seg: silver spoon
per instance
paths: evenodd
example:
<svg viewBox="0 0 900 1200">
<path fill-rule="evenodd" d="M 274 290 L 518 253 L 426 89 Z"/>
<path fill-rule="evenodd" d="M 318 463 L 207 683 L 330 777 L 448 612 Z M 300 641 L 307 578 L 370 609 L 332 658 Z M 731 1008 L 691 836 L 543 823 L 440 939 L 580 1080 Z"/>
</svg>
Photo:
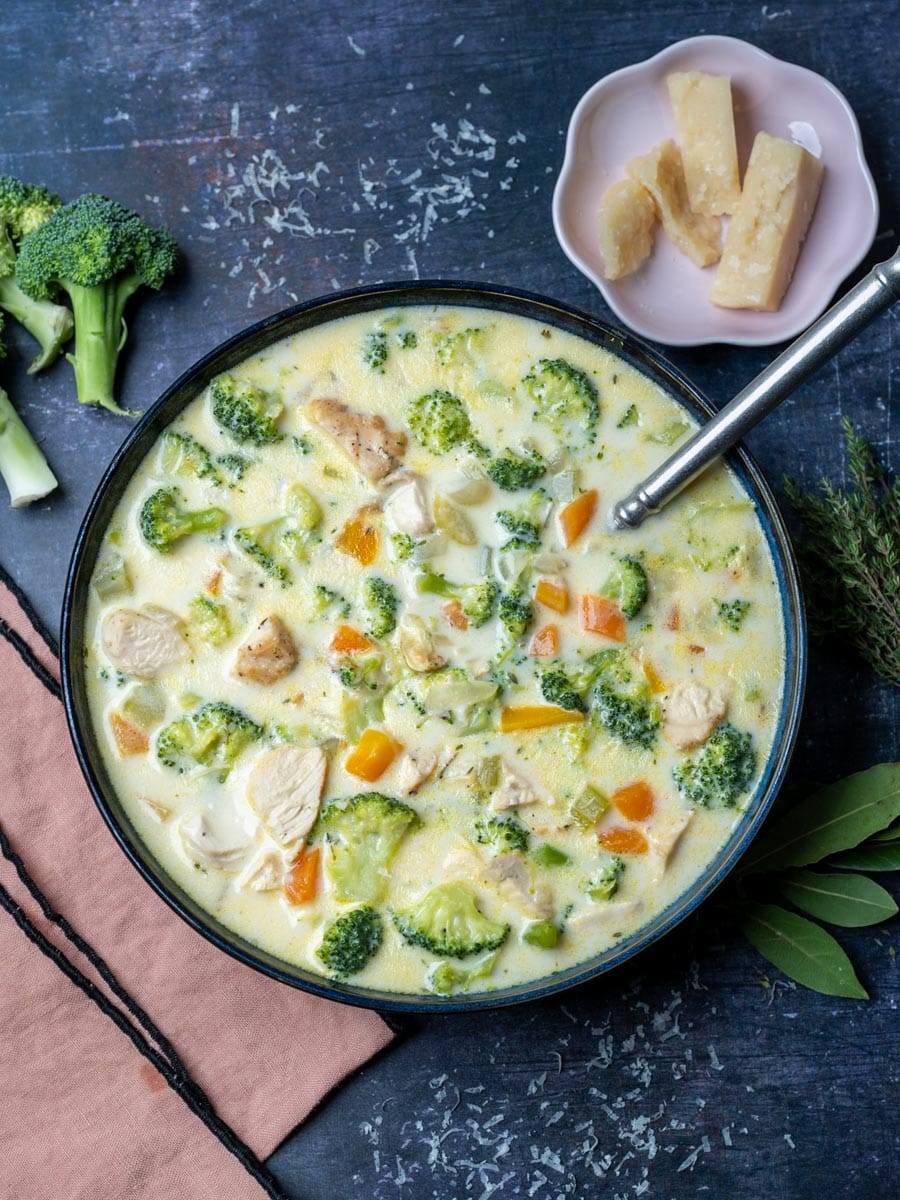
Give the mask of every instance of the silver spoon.
<svg viewBox="0 0 900 1200">
<path fill-rule="evenodd" d="M 636 528 L 649 516 L 657 512 L 694 479 L 713 461 L 732 447 L 755 425 L 860 332 L 875 316 L 900 298 L 900 251 L 899 247 L 891 259 L 875 266 L 869 274 L 829 310 L 658 468 L 626 497 L 613 506 L 609 519 L 614 529 Z"/>
</svg>

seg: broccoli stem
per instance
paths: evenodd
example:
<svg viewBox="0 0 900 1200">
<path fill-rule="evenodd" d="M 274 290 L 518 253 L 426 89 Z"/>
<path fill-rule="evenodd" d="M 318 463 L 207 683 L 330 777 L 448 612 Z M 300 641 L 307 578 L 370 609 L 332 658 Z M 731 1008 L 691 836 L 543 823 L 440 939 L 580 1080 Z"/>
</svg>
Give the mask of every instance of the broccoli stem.
<svg viewBox="0 0 900 1200">
<path fill-rule="evenodd" d="M 135 411 L 122 409 L 114 399 L 114 385 L 118 356 L 128 334 L 123 315 L 126 302 L 141 284 L 138 273 L 132 272 L 109 282 L 91 286 L 83 286 L 64 281 L 64 286 L 72 301 L 75 326 L 75 354 L 66 356 L 74 368 L 78 399 L 81 404 L 100 406 L 120 415 L 135 416 Z"/>
<path fill-rule="evenodd" d="M 5 391 L 0 387 L 0 471 L 9 490 L 12 507 L 20 507 L 42 498 L 57 487 L 57 481 L 41 451 L 12 405 Z"/>
<path fill-rule="evenodd" d="M 59 354 L 64 344 L 71 338 L 73 331 L 73 318 L 67 307 L 45 300 L 35 300 L 22 291 L 12 275 L 0 279 L 0 306 L 19 322 L 40 345 L 41 350 L 28 369 L 29 374 L 37 372 L 51 364 Z"/>
</svg>

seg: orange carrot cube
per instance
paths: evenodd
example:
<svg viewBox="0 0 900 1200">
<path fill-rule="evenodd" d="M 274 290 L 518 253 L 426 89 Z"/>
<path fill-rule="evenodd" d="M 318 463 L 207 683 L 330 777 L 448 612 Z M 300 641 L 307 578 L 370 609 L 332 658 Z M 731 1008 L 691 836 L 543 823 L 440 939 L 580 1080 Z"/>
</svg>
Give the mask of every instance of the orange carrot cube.
<svg viewBox="0 0 900 1200">
<path fill-rule="evenodd" d="M 365 730 L 356 746 L 345 761 L 345 771 L 367 782 L 374 782 L 380 778 L 401 751 L 402 746 L 385 733 L 377 729 L 371 728 Z"/>
</svg>

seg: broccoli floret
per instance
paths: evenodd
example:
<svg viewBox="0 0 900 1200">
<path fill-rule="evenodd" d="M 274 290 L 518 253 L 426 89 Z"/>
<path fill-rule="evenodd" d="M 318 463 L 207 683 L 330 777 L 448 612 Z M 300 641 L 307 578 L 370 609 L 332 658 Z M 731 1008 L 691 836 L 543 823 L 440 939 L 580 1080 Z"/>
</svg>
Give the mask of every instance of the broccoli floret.
<svg viewBox="0 0 900 1200">
<path fill-rule="evenodd" d="M 384 894 L 388 881 L 388 867 L 404 836 L 421 823 L 414 809 L 398 800 L 378 792 L 369 792 L 329 803 L 321 814 L 317 827 L 325 840 L 327 867 L 338 901 L 377 902 Z"/>
<path fill-rule="evenodd" d="M 391 634 L 396 627 L 399 604 L 399 597 L 395 587 L 381 577 L 369 577 L 363 586 L 362 601 L 368 615 L 366 632 L 370 637 L 383 638 Z"/>
<path fill-rule="evenodd" d="M 743 733 L 727 722 L 719 725 L 701 749 L 674 769 L 673 777 L 680 792 L 690 803 L 706 807 L 733 807 L 741 793 L 746 791 L 754 773 L 756 760 L 751 733 Z"/>
<path fill-rule="evenodd" d="M 503 550 L 518 549 L 536 550 L 540 545 L 541 532 L 551 506 L 550 496 L 542 489 L 536 489 L 528 498 L 525 503 L 515 510 L 500 510 L 495 514 L 498 523 L 511 537 L 503 546 Z"/>
<path fill-rule="evenodd" d="M 417 334 L 411 330 L 405 330 L 397 333 L 396 337 L 397 342 L 401 349 L 412 349 L 417 347 L 418 343 Z"/>
<path fill-rule="evenodd" d="M 510 816 L 508 817 L 493 817 L 477 822 L 475 828 L 478 843 L 489 847 L 496 853 L 527 850 L 529 841 L 529 831 L 517 818 Z"/>
<path fill-rule="evenodd" d="M 16 273 L 21 288 L 35 299 L 54 300 L 61 290 L 67 293 L 72 303 L 75 331 L 75 354 L 69 358 L 74 368 L 79 402 L 99 406 L 124 414 L 114 398 L 114 383 L 119 353 L 128 335 L 123 316 L 126 302 L 142 284 L 158 290 L 175 268 L 177 249 L 174 238 L 167 231 L 149 228 L 138 214 L 101 195 L 87 194 L 55 210 L 46 221 L 26 234 L 20 244 Z"/>
<path fill-rule="evenodd" d="M 239 756 L 263 735 L 264 729 L 245 713 L 224 702 L 211 702 L 203 705 L 194 712 L 177 719 L 162 729 L 157 738 L 156 751 L 157 757 L 162 764 L 182 774 L 196 766 L 218 770 L 220 779 L 224 779 Z"/>
<path fill-rule="evenodd" d="M 587 711 L 587 706 L 581 690 L 577 688 L 561 663 L 555 663 L 540 674 L 540 686 L 543 698 L 550 704 L 569 710 L 583 713 Z"/>
<path fill-rule="evenodd" d="M 597 388 L 585 372 L 563 359 L 541 359 L 523 379 L 524 386 L 535 406 L 534 417 L 551 427 L 563 444 L 574 449 L 586 447 L 594 443 L 600 410 Z"/>
<path fill-rule="evenodd" d="M 173 551 L 177 542 L 192 533 L 216 533 L 228 519 L 227 512 L 217 507 L 198 511 L 186 511 L 181 506 L 182 494 L 175 488 L 161 488 L 154 492 L 144 501 L 139 514 L 139 528 L 144 541 L 160 553 L 169 553 Z"/>
<path fill-rule="evenodd" d="M 223 645 L 231 636 L 233 631 L 227 607 L 214 601 L 207 596 L 201 595 L 193 599 L 189 605 L 191 629 L 203 641 L 217 647 Z"/>
<path fill-rule="evenodd" d="M 335 978 L 342 980 L 362 970 L 380 948 L 383 936 L 382 920 L 378 912 L 370 906 L 363 906 L 341 915 L 327 926 L 321 943 L 316 952 L 317 956 Z"/>
<path fill-rule="evenodd" d="M 485 468 L 488 476 L 495 485 L 503 490 L 511 491 L 522 490 L 532 487 L 535 482 L 546 473 L 546 462 L 536 450 L 529 450 L 524 454 L 519 454 L 507 448 L 501 455 L 493 459 Z"/>
<path fill-rule="evenodd" d="M 624 412 L 616 424 L 616 429 L 621 429 L 639 424 L 639 413 L 636 404 L 632 403 Z"/>
<path fill-rule="evenodd" d="M 616 601 L 625 617 L 630 619 L 637 615 L 647 601 L 649 589 L 646 572 L 638 560 L 630 556 L 623 556 L 618 561 L 612 572 L 606 580 L 600 592 L 603 597 Z"/>
<path fill-rule="evenodd" d="M 649 748 L 655 740 L 659 722 L 659 705 L 653 701 L 649 685 L 621 651 L 605 651 L 590 660 L 602 668 L 591 695 L 590 709 L 593 717 L 610 734 L 626 744 Z"/>
<path fill-rule="evenodd" d="M 490 975 L 497 960 L 497 952 L 491 952 L 468 966 L 444 960 L 433 963 L 428 970 L 425 977 L 426 989 L 438 995 L 448 995 L 453 992 L 468 991 L 474 982 Z"/>
<path fill-rule="evenodd" d="M 729 602 L 718 602 L 718 614 L 720 618 L 728 628 L 735 632 L 740 630 L 750 608 L 750 601 L 736 599 Z"/>
<path fill-rule="evenodd" d="M 405 533 L 393 533 L 391 536 L 391 542 L 394 556 L 397 561 L 407 561 L 414 553 L 417 543 L 415 539 L 409 534 Z"/>
<path fill-rule="evenodd" d="M 533 619 L 533 607 L 518 591 L 514 590 L 501 596 L 499 600 L 498 613 L 503 632 L 502 640 L 507 652 L 511 650 L 528 629 Z"/>
<path fill-rule="evenodd" d="M 388 357 L 387 333 L 380 331 L 372 331 L 366 335 L 363 345 L 363 360 L 370 368 L 383 372 L 384 365 Z"/>
<path fill-rule="evenodd" d="M 298 434 L 291 437 L 291 444 L 298 454 L 304 457 L 310 455 L 313 451 L 313 445 L 309 438 L 304 434 Z"/>
<path fill-rule="evenodd" d="M 17 248 L 24 236 L 44 223 L 61 204 L 60 199 L 42 186 L 25 183 L 10 176 L 0 176 L 0 306 L 24 326 L 39 343 L 41 350 L 29 367 L 29 374 L 39 371 L 53 362 L 72 335 L 74 327 L 72 315 L 68 308 L 47 299 L 35 299 L 25 293 L 14 278 L 17 259 Z"/>
<path fill-rule="evenodd" d="M 471 362 L 473 352 L 479 352 L 488 329 L 482 327 L 471 327 L 435 339 L 435 352 L 439 363 L 446 367 L 459 367 Z"/>
<path fill-rule="evenodd" d="M 549 920 L 531 921 L 522 932 L 522 939 L 526 944 L 545 949 L 554 948 L 558 943 L 560 931 L 556 924 Z"/>
<path fill-rule="evenodd" d="M 587 892 L 591 899 L 595 901 L 601 901 L 611 898 L 616 892 L 625 867 L 623 860 L 617 856 L 611 856 L 609 860 L 601 866 L 588 885 Z"/>
<path fill-rule="evenodd" d="M 407 423 L 414 434 L 425 447 L 435 455 L 442 455 L 472 439 L 472 429 L 469 415 L 463 403 L 457 396 L 443 389 L 437 389 L 410 402 L 406 410 Z"/>
<path fill-rule="evenodd" d="M 420 946 L 437 955 L 453 958 L 462 958 L 497 949 L 507 938 L 511 926 L 489 920 L 478 908 L 475 895 L 463 882 L 450 882 L 435 887 L 410 908 L 392 913 L 393 922 L 401 935 L 410 944 Z"/>
<path fill-rule="evenodd" d="M 238 528 L 234 534 L 235 544 L 257 563 L 265 573 L 286 587 L 292 579 L 290 565 L 306 561 L 310 545 L 321 539 L 317 531 L 322 517 L 322 511 L 317 501 L 302 485 L 296 484 L 289 489 L 285 499 L 288 515 L 255 526 Z"/>
<path fill-rule="evenodd" d="M 59 486 L 42 452 L 17 413 L 4 389 L 0 386 L 0 472 L 8 488 L 12 507 L 20 507 L 42 498 Z M 3 319 L 0 313 L 0 359 L 5 355 L 5 349 L 2 339 Z"/>
<path fill-rule="evenodd" d="M 476 584 L 454 584 L 441 575 L 432 571 L 426 566 L 416 579 L 418 592 L 436 594 L 460 601 L 463 611 L 473 627 L 478 628 L 485 624 L 494 614 L 500 593 L 499 585 L 494 580 L 486 580 Z"/>
<path fill-rule="evenodd" d="M 164 433 L 161 445 L 159 459 L 160 467 L 167 475 L 190 476 L 217 484 L 221 482 L 210 452 L 190 434 L 169 430 Z"/>
<path fill-rule="evenodd" d="M 283 410 L 283 405 L 277 397 L 254 384 L 224 374 L 213 380 L 209 389 L 212 415 L 217 424 L 237 442 L 261 446 L 278 442 L 284 437 L 276 425 Z"/>
<path fill-rule="evenodd" d="M 331 617 L 345 620 L 350 616 L 351 608 L 350 602 L 338 592 L 319 583 L 314 589 L 313 598 L 315 616 L 320 618 Z"/>
<path fill-rule="evenodd" d="M 224 483 L 230 488 L 242 481 L 246 472 L 253 464 L 251 460 L 233 453 L 217 456 L 215 463 L 222 475 Z"/>
</svg>

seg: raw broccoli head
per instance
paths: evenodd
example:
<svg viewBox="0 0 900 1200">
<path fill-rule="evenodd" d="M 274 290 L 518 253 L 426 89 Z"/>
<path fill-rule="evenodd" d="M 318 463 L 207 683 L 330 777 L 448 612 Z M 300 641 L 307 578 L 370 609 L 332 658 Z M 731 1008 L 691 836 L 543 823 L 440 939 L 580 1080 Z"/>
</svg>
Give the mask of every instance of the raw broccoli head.
<svg viewBox="0 0 900 1200">
<path fill-rule="evenodd" d="M 504 550 L 515 549 L 536 550 L 540 545 L 541 531 L 549 513 L 551 502 L 547 493 L 539 488 L 532 492 L 524 504 L 513 510 L 501 510 L 496 513 L 497 523 L 511 536 L 503 546 Z"/>
<path fill-rule="evenodd" d="M 607 732 L 625 744 L 649 748 L 655 740 L 659 722 L 659 707 L 653 700 L 649 686 L 628 656 L 619 651 L 606 651 L 590 660 L 601 668 L 591 696 L 590 707 L 592 715 Z"/>
<path fill-rule="evenodd" d="M 495 485 L 503 490 L 512 491 L 521 490 L 532 487 L 535 482 L 546 473 L 546 462 L 536 450 L 529 450 L 524 454 L 519 454 L 507 448 L 500 456 L 491 460 L 485 469 L 488 476 Z"/>
<path fill-rule="evenodd" d="M 144 541 L 160 553 L 170 553 L 181 539 L 193 533 L 210 533 L 218 531 L 228 519 L 227 513 L 218 507 L 193 512 L 184 510 L 181 506 L 181 495 L 176 488 L 161 488 L 154 492 L 144 501 L 139 514 L 139 528 Z"/>
<path fill-rule="evenodd" d="M 101 195 L 87 194 L 55 210 L 48 219 L 25 235 L 18 250 L 17 279 L 25 293 L 39 300 L 53 300 L 64 290 L 71 300 L 75 327 L 75 354 L 69 359 L 74 365 L 79 402 L 92 405 L 100 405 L 120 414 L 124 412 L 114 400 L 114 379 L 119 354 L 128 333 L 123 319 L 126 301 L 143 284 L 158 290 L 175 268 L 178 246 L 167 231 L 148 227 L 137 213 Z"/>
<path fill-rule="evenodd" d="M 637 615 L 647 601 L 649 590 L 646 572 L 641 564 L 635 557 L 623 556 L 617 562 L 613 570 L 603 585 L 600 595 L 617 603 L 625 617 L 630 619 Z"/>
<path fill-rule="evenodd" d="M 283 410 L 283 405 L 277 397 L 252 383 L 235 379 L 232 375 L 224 374 L 213 380 L 209 390 L 213 418 L 219 426 L 237 442 L 261 446 L 281 441 L 284 435 L 277 428 L 277 422 Z"/>
<path fill-rule="evenodd" d="M 209 702 L 193 712 L 177 719 L 162 729 L 157 738 L 156 749 L 157 757 L 162 764 L 182 774 L 197 766 L 218 770 L 220 779 L 224 779 L 238 757 L 264 734 L 263 728 L 245 713 L 224 702 Z"/>
<path fill-rule="evenodd" d="M 424 446 L 435 455 L 443 455 L 458 446 L 471 441 L 472 429 L 469 415 L 463 403 L 457 396 L 443 389 L 437 389 L 412 401 L 407 405 L 406 414 L 407 422 L 413 433 Z"/>
<path fill-rule="evenodd" d="M 595 439 L 600 410 L 597 388 L 585 372 L 563 359 L 541 359 L 523 379 L 524 388 L 534 404 L 534 417 L 550 427 L 564 445 L 574 449 L 588 447 Z"/>
<path fill-rule="evenodd" d="M 750 732 L 742 733 L 728 722 L 719 725 L 699 751 L 674 769 L 673 777 L 680 792 L 691 803 L 705 807 L 733 807 L 740 795 L 747 790 L 755 769 L 756 758 Z"/>
<path fill-rule="evenodd" d="M 452 958 L 462 958 L 497 949 L 506 939 L 510 930 L 510 925 L 491 921 L 478 908 L 475 895 L 465 883 L 451 882 L 436 886 L 410 908 L 394 912 L 392 916 L 393 922 L 403 938 L 412 945 L 418 945 L 435 954 Z"/>
<path fill-rule="evenodd" d="M 512 816 L 505 817 L 490 817 L 476 823 L 476 838 L 479 844 L 488 846 L 496 853 L 527 850 L 529 841 L 529 831 L 518 819 Z"/>
<path fill-rule="evenodd" d="M 317 529 L 323 515 L 317 500 L 301 485 L 295 483 L 289 490 L 285 499 L 288 515 L 271 521 L 237 529 L 234 534 L 235 544 L 256 563 L 265 574 L 286 586 L 291 582 L 291 565 L 306 561 L 311 544 L 321 539 Z"/>
<path fill-rule="evenodd" d="M 0 386 L 0 474 L 7 486 L 12 507 L 21 507 L 44 497 L 57 486 L 57 482 L 40 448 L 34 440 L 14 408 L 6 392 Z M 2 339 L 3 317 L 0 312 L 0 358 L 5 357 L 5 346 Z"/>
<path fill-rule="evenodd" d="M 383 936 L 382 920 L 378 912 L 370 906 L 362 906 L 341 915 L 328 925 L 316 955 L 335 978 L 342 980 L 362 970 L 380 948 Z"/>
<path fill-rule="evenodd" d="M 363 586 L 362 601 L 368 615 L 366 632 L 370 637 L 383 638 L 392 633 L 396 627 L 399 604 L 399 597 L 395 587 L 381 577 L 369 577 Z"/>
<path fill-rule="evenodd" d="M 43 186 L 27 183 L 8 175 L 0 175 L 0 221 L 5 223 L 13 239 L 17 244 L 24 236 L 40 226 L 62 205 L 61 199 Z"/>
<path fill-rule="evenodd" d="M 375 902 L 383 896 L 388 882 L 387 869 L 404 836 L 421 823 L 414 809 L 398 800 L 378 792 L 369 792 L 329 803 L 321 814 L 317 827 L 325 841 L 327 867 L 338 901 L 354 901 Z"/>
</svg>

